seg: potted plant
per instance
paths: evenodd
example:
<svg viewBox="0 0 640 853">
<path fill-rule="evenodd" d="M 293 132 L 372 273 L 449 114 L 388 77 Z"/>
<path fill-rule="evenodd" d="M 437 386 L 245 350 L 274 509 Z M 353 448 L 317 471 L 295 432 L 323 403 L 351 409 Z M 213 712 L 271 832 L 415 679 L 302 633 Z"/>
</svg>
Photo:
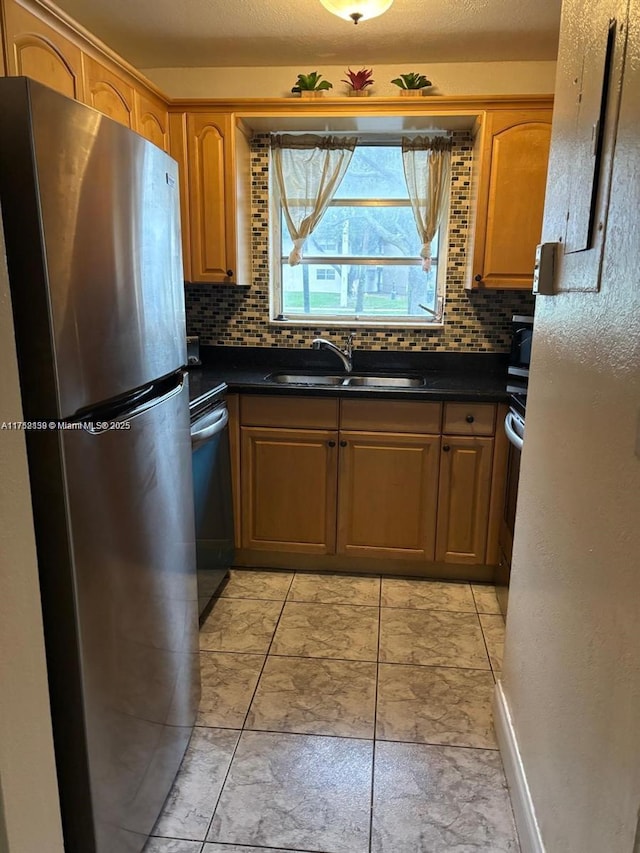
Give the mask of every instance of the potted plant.
<svg viewBox="0 0 640 853">
<path fill-rule="evenodd" d="M 354 73 L 350 68 L 345 72 L 348 78 L 341 81 L 350 86 L 348 93 L 351 96 L 367 96 L 370 94 L 367 87 L 371 86 L 375 81 L 372 79 L 373 69 L 363 69 Z"/>
<path fill-rule="evenodd" d="M 291 90 L 294 93 L 300 94 L 301 97 L 310 98 L 319 97 L 325 91 L 333 88 L 333 84 L 325 80 L 321 80 L 322 75 L 315 71 L 304 74 L 299 74 L 296 83 Z"/>
<path fill-rule="evenodd" d="M 404 74 L 390 82 L 400 88 L 400 95 L 405 96 L 420 96 L 424 94 L 424 90 L 432 85 L 431 81 L 427 79 L 424 75 L 415 72 Z"/>
</svg>

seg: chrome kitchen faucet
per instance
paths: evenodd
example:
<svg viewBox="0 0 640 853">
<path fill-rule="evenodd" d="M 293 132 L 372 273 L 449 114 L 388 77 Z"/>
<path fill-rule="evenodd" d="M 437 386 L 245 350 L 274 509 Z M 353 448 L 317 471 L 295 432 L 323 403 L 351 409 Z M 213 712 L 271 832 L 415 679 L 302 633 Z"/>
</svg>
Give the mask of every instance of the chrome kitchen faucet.
<svg viewBox="0 0 640 853">
<path fill-rule="evenodd" d="M 317 338 L 312 341 L 312 348 L 316 350 L 326 349 L 336 354 L 340 359 L 347 373 L 352 373 L 353 335 L 349 334 L 346 339 L 346 345 L 344 350 L 340 348 L 332 342 L 322 338 Z"/>
</svg>

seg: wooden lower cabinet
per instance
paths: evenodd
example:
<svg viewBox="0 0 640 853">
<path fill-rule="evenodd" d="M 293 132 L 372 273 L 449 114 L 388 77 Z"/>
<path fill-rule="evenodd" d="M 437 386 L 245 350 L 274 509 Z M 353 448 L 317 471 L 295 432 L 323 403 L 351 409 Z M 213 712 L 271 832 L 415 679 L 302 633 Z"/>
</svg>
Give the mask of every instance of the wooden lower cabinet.
<svg viewBox="0 0 640 853">
<path fill-rule="evenodd" d="M 480 564 L 485 563 L 491 490 L 494 439 L 487 437 L 472 437 L 443 435 L 440 467 L 436 548 L 436 561 L 463 564 Z"/>
<path fill-rule="evenodd" d="M 244 548 L 316 554 L 334 554 L 336 529 L 337 431 L 248 427 L 241 427 L 242 455 L 242 540 Z"/>
<path fill-rule="evenodd" d="M 440 436 L 348 431 L 341 431 L 338 484 L 338 530 L 337 551 L 341 554 L 378 558 L 395 557 L 424 560 L 434 560 Z"/>
<path fill-rule="evenodd" d="M 501 498 L 504 491 L 504 459 L 499 436 L 495 437 L 496 405 L 491 403 L 450 403 L 350 400 L 332 399 L 242 395 L 239 408 L 240 459 L 241 550 L 251 553 L 272 552 L 276 566 L 280 556 L 309 554 L 309 566 L 323 565 L 313 558 L 327 557 L 327 565 L 343 570 L 353 566 L 366 566 L 366 571 L 380 571 L 388 564 L 411 571 L 447 571 L 442 564 L 465 567 L 471 572 L 497 564 L 497 532 L 502 512 Z M 376 428 L 378 423 L 395 424 L 383 431 Z M 449 431 L 440 435 L 440 426 L 444 421 Z M 426 432 L 418 430 L 421 420 Z"/>
</svg>

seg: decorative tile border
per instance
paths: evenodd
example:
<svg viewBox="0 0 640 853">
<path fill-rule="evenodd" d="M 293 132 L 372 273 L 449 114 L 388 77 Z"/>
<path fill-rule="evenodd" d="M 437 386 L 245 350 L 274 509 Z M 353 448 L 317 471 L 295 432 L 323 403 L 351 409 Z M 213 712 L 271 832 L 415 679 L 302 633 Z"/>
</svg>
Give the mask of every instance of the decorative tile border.
<svg viewBox="0 0 640 853">
<path fill-rule="evenodd" d="M 269 208 L 268 197 L 269 175 L 269 147 L 267 134 L 254 137 L 251 147 L 252 190 L 253 282 L 250 288 L 219 285 L 186 285 L 188 334 L 198 334 L 203 345 L 285 347 L 306 347 L 314 336 L 342 337 L 353 332 L 358 350 L 409 350 L 485 352 L 507 352 L 510 344 L 511 316 L 516 313 L 532 313 L 535 298 L 529 293 L 506 291 L 466 291 L 464 285 L 469 235 L 472 141 L 467 132 L 454 132 L 453 137 L 451 196 L 447 266 L 447 292 L 444 327 L 440 329 L 356 328 L 318 328 L 294 326 L 278 327 L 269 325 Z"/>
</svg>

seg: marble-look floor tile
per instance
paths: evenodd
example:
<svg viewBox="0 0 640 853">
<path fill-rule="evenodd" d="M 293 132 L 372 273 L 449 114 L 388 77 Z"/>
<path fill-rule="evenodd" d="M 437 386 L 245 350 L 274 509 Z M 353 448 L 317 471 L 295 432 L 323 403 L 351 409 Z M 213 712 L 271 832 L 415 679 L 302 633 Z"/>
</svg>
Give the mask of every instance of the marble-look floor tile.
<svg viewBox="0 0 640 853">
<path fill-rule="evenodd" d="M 224 599 L 220 598 L 215 603 L 209 615 L 200 630 L 200 646 L 201 650 L 220 651 L 245 652 L 265 654 L 269 647 L 283 604 L 279 601 L 244 599 Z"/>
<path fill-rule="evenodd" d="M 198 841 L 191 841 L 162 838 L 150 838 L 143 850 L 143 853 L 201 853 L 202 847 L 202 842 Z"/>
<path fill-rule="evenodd" d="M 503 654 L 505 635 L 505 624 L 502 615 L 485 615 L 481 614 L 479 617 L 491 664 L 493 671 L 502 671 Z"/>
<path fill-rule="evenodd" d="M 372 853 L 441 853 L 483 851 L 490 853 L 516 853 L 519 849 L 509 798 L 499 753 L 495 751 L 409 744 L 379 742 L 376 747 L 374 789 Z"/>
<path fill-rule="evenodd" d="M 383 607 L 387 607 L 467 612 L 476 613 L 475 605 L 469 584 L 465 583 L 449 583 L 417 579 L 407 580 L 382 578 L 382 588 L 381 603 Z"/>
<path fill-rule="evenodd" d="M 202 853 L 304 853 L 304 851 L 288 850 L 278 849 L 270 847 L 252 847 L 241 845 L 232 845 L 212 843 L 208 843 L 204 845 Z"/>
<path fill-rule="evenodd" d="M 402 663 L 424 665 L 490 669 L 489 663 L 477 614 L 435 611 L 382 608 L 380 627 L 380 661 L 388 663 Z"/>
<path fill-rule="evenodd" d="M 316 574 L 296 574 L 288 594 L 288 600 L 324 603 L 378 606 L 380 598 L 380 578 L 359 576 Z"/>
<path fill-rule="evenodd" d="M 478 670 L 391 664 L 381 664 L 379 670 L 376 728 L 376 737 L 385 740 L 497 749 L 492 723 L 491 705 L 494 689 L 494 682 L 491 672 Z"/>
<path fill-rule="evenodd" d="M 198 726 L 220 727 L 241 729 L 266 657 L 261 655 L 200 651 L 201 673 L 201 697 L 197 721 Z"/>
<path fill-rule="evenodd" d="M 270 652 L 277 655 L 376 661 L 378 633 L 378 608 L 370 607 L 286 602 Z"/>
<path fill-rule="evenodd" d="M 201 841 L 197 841 L 179 840 L 167 838 L 150 838 L 144 848 L 142 853 L 201 853 L 203 845 Z"/>
<path fill-rule="evenodd" d="M 501 612 L 495 590 L 495 586 L 489 585 L 472 584 L 471 587 L 476 606 L 477 612 L 485 614 L 501 614 Z"/>
<path fill-rule="evenodd" d="M 329 853 L 368 853 L 373 742 L 364 740 L 244 731 L 217 807 L 207 840 L 239 845 L 322 851 Z"/>
<path fill-rule="evenodd" d="M 220 598 L 243 598 L 284 600 L 290 587 L 293 576 L 293 572 L 270 572 L 236 569 L 232 569 L 226 582 L 220 594 Z"/>
<path fill-rule="evenodd" d="M 240 732 L 226 729 L 195 728 L 178 774 L 153 831 L 155 835 L 204 841 L 212 815 L 238 740 Z"/>
<path fill-rule="evenodd" d="M 352 737 L 373 738 L 376 676 L 376 664 L 362 661 L 349 661 L 269 656 L 250 709 L 246 725 L 247 729 Z"/>
</svg>

